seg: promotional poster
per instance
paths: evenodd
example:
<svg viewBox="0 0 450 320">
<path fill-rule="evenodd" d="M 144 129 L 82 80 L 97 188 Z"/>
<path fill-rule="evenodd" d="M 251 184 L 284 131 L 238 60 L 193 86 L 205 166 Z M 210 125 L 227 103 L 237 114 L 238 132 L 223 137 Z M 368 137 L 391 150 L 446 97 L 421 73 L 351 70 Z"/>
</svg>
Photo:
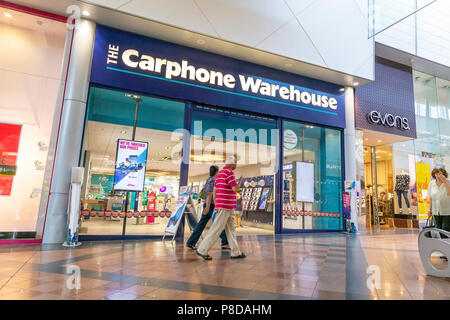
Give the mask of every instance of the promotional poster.
<svg viewBox="0 0 450 320">
<path fill-rule="evenodd" d="M 18 125 L 4 123 L 0 123 L 0 196 L 10 196 L 12 188 L 14 176 L 16 175 L 17 168 L 16 164 L 20 138 L 22 126 Z"/>
<path fill-rule="evenodd" d="M 175 234 L 177 230 L 185 209 L 187 202 L 189 198 L 189 193 L 183 193 L 179 195 L 177 199 L 166 229 L 167 234 L 168 233 Z"/>
<path fill-rule="evenodd" d="M 431 171 L 431 166 L 427 163 L 422 163 L 416 162 L 416 175 L 417 179 L 416 183 L 417 187 L 417 198 L 419 214 L 419 219 L 426 219 L 429 208 L 429 198 L 427 194 L 428 188 L 428 184 L 430 183 Z"/>
<path fill-rule="evenodd" d="M 148 147 L 148 143 L 144 142 L 125 140 L 119 139 L 117 144 L 116 165 L 114 179 L 114 191 L 126 191 L 143 192 L 144 184 Z"/>
</svg>

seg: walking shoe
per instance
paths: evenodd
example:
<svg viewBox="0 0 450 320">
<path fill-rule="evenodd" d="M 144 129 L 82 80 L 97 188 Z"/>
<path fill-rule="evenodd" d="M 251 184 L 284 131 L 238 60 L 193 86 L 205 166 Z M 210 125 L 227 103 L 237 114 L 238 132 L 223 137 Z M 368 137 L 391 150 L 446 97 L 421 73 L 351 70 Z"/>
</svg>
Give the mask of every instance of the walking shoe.
<svg viewBox="0 0 450 320">
<path fill-rule="evenodd" d="M 227 244 L 228 245 L 223 245 L 222 244 L 221 249 L 226 250 L 230 250 L 231 249 L 229 245 Z"/>
<path fill-rule="evenodd" d="M 241 255 L 235 256 L 231 256 L 231 259 L 237 259 L 246 258 L 246 255 L 243 253 L 239 254 Z"/>
<path fill-rule="evenodd" d="M 196 247 L 193 245 L 186 244 L 186 247 L 190 248 L 192 250 L 196 250 Z"/>
<path fill-rule="evenodd" d="M 212 260 L 212 257 L 208 255 L 204 255 L 200 253 L 196 250 L 196 254 L 199 256 L 200 256 L 205 260 Z"/>
</svg>

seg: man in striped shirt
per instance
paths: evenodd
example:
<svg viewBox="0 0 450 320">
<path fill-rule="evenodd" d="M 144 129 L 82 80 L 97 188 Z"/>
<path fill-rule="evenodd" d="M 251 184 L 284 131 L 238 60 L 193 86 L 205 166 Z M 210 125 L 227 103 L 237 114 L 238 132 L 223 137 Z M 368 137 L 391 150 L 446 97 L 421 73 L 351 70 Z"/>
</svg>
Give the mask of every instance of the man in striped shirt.
<svg viewBox="0 0 450 320">
<path fill-rule="evenodd" d="M 236 180 L 233 172 L 236 168 L 237 162 L 236 156 L 229 156 L 226 161 L 225 166 L 218 174 L 215 182 L 213 195 L 214 199 L 215 207 L 218 211 L 214 222 L 197 250 L 197 254 L 206 260 L 210 260 L 212 259 L 208 254 L 208 252 L 212 246 L 219 237 L 220 233 L 225 229 L 226 234 L 231 250 L 231 259 L 245 258 L 247 256 L 239 250 L 236 238 L 236 224 L 234 212 L 236 208 L 237 193 L 241 193 L 241 190 Z"/>
</svg>

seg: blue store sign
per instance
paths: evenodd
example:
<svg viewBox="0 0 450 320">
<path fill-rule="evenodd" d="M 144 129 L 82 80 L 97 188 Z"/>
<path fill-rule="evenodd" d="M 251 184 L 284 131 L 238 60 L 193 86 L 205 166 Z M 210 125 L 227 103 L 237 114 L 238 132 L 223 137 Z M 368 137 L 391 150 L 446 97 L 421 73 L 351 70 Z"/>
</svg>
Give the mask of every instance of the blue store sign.
<svg viewBox="0 0 450 320">
<path fill-rule="evenodd" d="M 91 79 L 92 83 L 172 98 L 189 100 L 199 103 L 221 106 L 273 116 L 278 116 L 312 123 L 345 128 L 345 115 L 344 94 L 339 91 L 339 86 L 246 62 L 162 41 L 101 26 L 98 26 L 96 36 Z"/>
</svg>

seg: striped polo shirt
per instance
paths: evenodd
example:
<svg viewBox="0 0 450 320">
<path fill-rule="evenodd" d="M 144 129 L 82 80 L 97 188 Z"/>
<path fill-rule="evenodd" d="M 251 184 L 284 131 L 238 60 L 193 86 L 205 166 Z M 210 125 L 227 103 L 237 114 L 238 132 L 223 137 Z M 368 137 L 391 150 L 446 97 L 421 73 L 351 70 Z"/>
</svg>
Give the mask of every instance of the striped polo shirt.
<svg viewBox="0 0 450 320">
<path fill-rule="evenodd" d="M 236 210 L 236 193 L 232 189 L 232 187 L 237 185 L 237 180 L 236 182 L 235 176 L 233 172 L 229 167 L 225 166 L 218 174 L 214 185 L 216 188 L 216 196 L 215 209 L 219 209 Z"/>
</svg>

